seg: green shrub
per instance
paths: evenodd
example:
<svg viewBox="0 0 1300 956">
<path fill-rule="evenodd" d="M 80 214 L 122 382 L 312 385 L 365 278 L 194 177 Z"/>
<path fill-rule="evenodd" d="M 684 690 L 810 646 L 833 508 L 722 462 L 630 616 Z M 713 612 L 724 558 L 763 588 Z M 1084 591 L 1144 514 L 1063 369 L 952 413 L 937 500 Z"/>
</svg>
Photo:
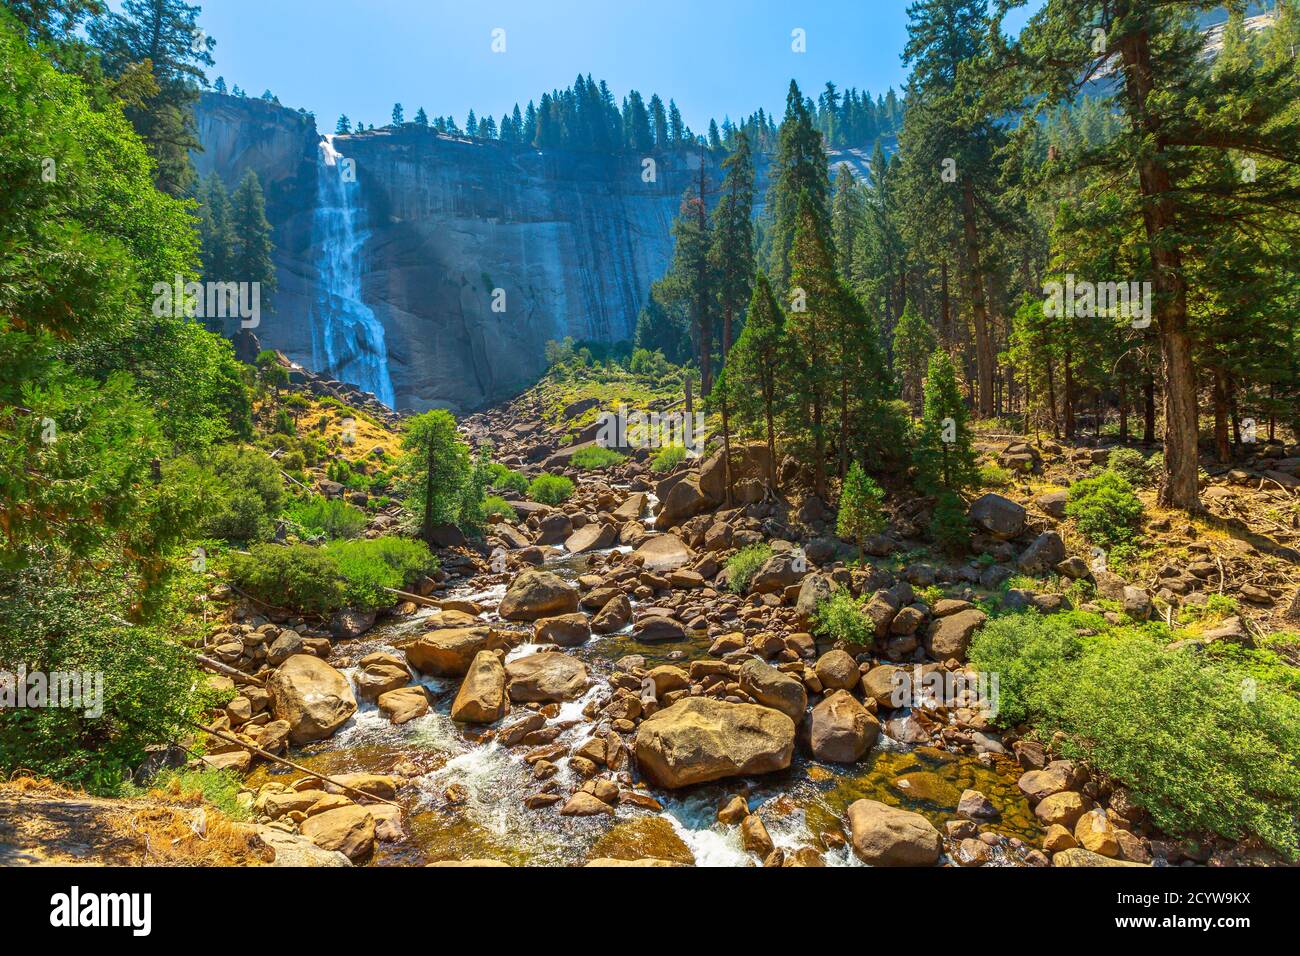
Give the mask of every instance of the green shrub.
<svg viewBox="0 0 1300 956">
<path fill-rule="evenodd" d="M 309 534 L 315 536 L 323 536 L 329 539 L 351 538 L 358 537 L 369 521 L 363 511 L 340 500 L 328 499 L 318 495 L 313 495 L 305 499 L 292 503 L 286 511 L 287 516 Z"/>
<path fill-rule="evenodd" d="M 747 592 L 752 579 L 759 569 L 772 557 L 773 552 L 769 544 L 757 543 L 742 549 L 726 561 L 727 587 L 734 593 L 743 594 Z"/>
<path fill-rule="evenodd" d="M 1120 447 L 1111 450 L 1108 461 L 1107 469 L 1117 474 L 1135 487 L 1151 486 L 1159 471 L 1152 468 L 1152 464 L 1137 450 L 1125 447 Z"/>
<path fill-rule="evenodd" d="M 326 551 L 303 544 L 284 546 L 261 544 L 252 547 L 248 555 L 232 556 L 230 575 L 235 584 L 256 599 L 272 606 L 306 613 L 327 614 L 344 606 L 345 593 L 337 562 Z"/>
<path fill-rule="evenodd" d="M 1123 784 L 1161 829 L 1173 834 L 1198 836 L 1211 831 L 1234 841 L 1254 836 L 1292 860 L 1300 858 L 1300 770 L 1293 756 L 1300 751 L 1300 702 L 1260 669 L 1252 670 L 1234 659 L 1165 647 L 1171 635 L 1162 624 L 1108 628 L 1102 619 L 1082 614 L 1041 618 L 1025 612 L 990 623 L 973 641 L 970 658 L 981 670 L 999 673 L 1000 708 L 996 721 L 1004 726 L 1026 718 L 1042 738 L 1063 732 L 1059 750 L 1064 756 L 1087 761 L 1096 771 Z M 1092 636 L 1067 634 L 1070 623 L 1085 625 Z"/>
<path fill-rule="evenodd" d="M 511 491 L 521 494 L 528 493 L 529 482 L 526 476 L 499 463 L 492 463 L 489 467 L 490 484 L 493 488 L 504 491 Z"/>
<path fill-rule="evenodd" d="M 854 461 L 845 478 L 838 509 L 836 532 L 840 537 L 853 541 L 859 547 L 859 558 L 863 559 L 863 549 L 866 538 L 880 533 L 886 528 L 886 519 L 883 508 L 884 492 L 876 482 L 865 474 L 859 463 Z"/>
<path fill-rule="evenodd" d="M 982 464 L 978 470 L 978 482 L 981 487 L 1005 488 L 1013 483 L 1014 475 L 1010 470 L 997 464 Z"/>
<path fill-rule="evenodd" d="M 627 460 L 625 456 L 612 449 L 599 446 L 589 446 L 579 450 L 572 455 L 571 462 L 573 466 L 584 470 L 594 470 L 610 467 L 621 463 Z"/>
<path fill-rule="evenodd" d="M 1141 502 L 1135 495 L 1131 484 L 1116 472 L 1105 471 L 1097 476 L 1077 481 L 1068 491 L 1066 515 L 1075 519 L 1081 533 L 1094 544 L 1107 547 L 1130 543 L 1140 528 L 1144 510 Z"/>
<path fill-rule="evenodd" d="M 238 793 L 242 786 L 240 778 L 232 771 L 208 767 L 200 770 L 182 769 L 165 770 L 158 774 L 143 787 L 129 786 L 126 795 L 136 796 L 157 790 L 181 796 L 200 795 L 205 802 L 214 806 L 232 820 L 241 821 L 249 818 L 249 811 L 238 802 Z"/>
<path fill-rule="evenodd" d="M 686 448 L 682 445 L 670 445 L 662 448 L 652 459 L 651 468 L 655 473 L 662 474 L 670 472 L 677 468 L 686 458 Z"/>
<path fill-rule="evenodd" d="M 512 523 L 517 520 L 517 513 L 513 505 L 508 501 L 496 495 L 487 495 L 483 502 L 483 512 L 485 516 L 494 515 L 500 515 L 507 521 Z"/>
<path fill-rule="evenodd" d="M 861 603 L 846 590 L 837 589 L 831 598 L 818 606 L 814 614 L 814 633 L 851 646 L 860 647 L 872 643 L 875 635 L 874 625 L 864 612 Z"/>
<path fill-rule="evenodd" d="M 530 481 L 528 489 L 528 495 L 533 501 L 550 505 L 557 505 L 567 500 L 573 493 L 575 489 L 573 481 L 566 477 L 545 473 Z"/>
<path fill-rule="evenodd" d="M 423 542 L 411 539 L 392 537 L 335 542 L 326 546 L 325 551 L 335 561 L 343 582 L 344 605 L 358 610 L 367 611 L 392 605 L 395 597 L 385 589 L 405 589 L 419 577 L 438 570 L 438 562 Z"/>
<path fill-rule="evenodd" d="M 278 464 L 267 455 L 252 448 L 229 445 L 212 449 L 209 467 L 216 479 L 216 500 L 204 527 L 207 536 L 241 543 L 265 540 L 274 532 L 274 517 L 280 513 L 284 497 L 283 482 Z"/>
<path fill-rule="evenodd" d="M 930 526 L 931 537 L 940 548 L 952 556 L 964 553 L 970 545 L 971 530 L 966 507 L 960 496 L 952 492 L 943 492 L 937 499 Z"/>
</svg>

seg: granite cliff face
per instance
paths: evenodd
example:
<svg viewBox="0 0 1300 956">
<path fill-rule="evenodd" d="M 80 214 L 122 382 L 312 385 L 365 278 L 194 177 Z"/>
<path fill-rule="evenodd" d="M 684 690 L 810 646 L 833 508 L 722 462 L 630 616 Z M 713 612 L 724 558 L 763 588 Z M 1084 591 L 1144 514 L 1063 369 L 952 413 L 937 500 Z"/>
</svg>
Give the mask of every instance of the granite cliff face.
<svg viewBox="0 0 1300 956">
<path fill-rule="evenodd" d="M 407 411 L 443 407 L 463 413 L 516 394 L 542 374 L 545 342 L 565 338 L 616 341 L 630 339 L 651 283 L 664 273 L 672 256 L 671 224 L 683 193 L 698 175 L 700 158 L 693 150 L 657 155 L 654 182 L 644 182 L 640 156 L 544 151 L 446 137 L 415 126 L 322 138 L 311 116 L 261 101 L 207 94 L 196 110 L 203 151 L 194 157 L 200 175 L 217 171 L 232 188 L 250 167 L 261 177 L 274 230 L 279 285 L 273 315 L 265 315 L 256 333 L 264 347 L 277 348 L 310 369 L 361 387 Z M 831 157 L 864 174 L 868 153 L 850 150 Z M 716 189 L 722 170 L 708 157 L 710 183 Z M 760 198 L 766 185 L 765 161 L 757 169 Z"/>
</svg>

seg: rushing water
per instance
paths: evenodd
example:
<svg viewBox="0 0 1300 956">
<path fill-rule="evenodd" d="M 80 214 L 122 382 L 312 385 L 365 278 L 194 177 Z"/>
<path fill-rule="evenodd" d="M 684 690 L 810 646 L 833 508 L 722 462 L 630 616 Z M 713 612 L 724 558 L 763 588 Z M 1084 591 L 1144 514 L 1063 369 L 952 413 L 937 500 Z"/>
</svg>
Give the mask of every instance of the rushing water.
<svg viewBox="0 0 1300 956">
<path fill-rule="evenodd" d="M 334 147 L 332 134 L 320 140 L 317 174 L 317 203 L 313 221 L 313 240 L 319 251 L 320 290 L 312 321 L 313 368 L 369 392 L 389 407 L 394 407 L 395 399 L 389 369 L 383 326 L 361 298 L 361 251 L 369 235 L 358 199 L 359 186 L 354 167 Z"/>
</svg>

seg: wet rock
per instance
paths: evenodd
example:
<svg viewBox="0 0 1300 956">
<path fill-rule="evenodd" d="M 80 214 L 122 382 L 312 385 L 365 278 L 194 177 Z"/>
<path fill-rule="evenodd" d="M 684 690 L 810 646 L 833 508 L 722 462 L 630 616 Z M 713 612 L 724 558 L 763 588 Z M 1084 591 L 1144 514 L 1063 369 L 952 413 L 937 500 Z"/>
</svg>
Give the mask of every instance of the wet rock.
<svg viewBox="0 0 1300 956">
<path fill-rule="evenodd" d="M 587 669 L 582 662 L 571 656 L 556 652 L 538 652 L 512 661 L 504 667 L 509 681 L 509 696 L 512 701 L 523 702 L 565 701 L 577 698 L 586 690 L 590 683 Z"/>
<path fill-rule="evenodd" d="M 776 848 L 761 818 L 756 814 L 750 814 L 743 818 L 740 825 L 742 845 L 747 852 L 755 854 L 761 859 L 765 858 Z"/>
<path fill-rule="evenodd" d="M 321 849 L 341 852 L 354 863 L 368 857 L 373 850 L 375 839 L 375 819 L 368 809 L 357 805 L 349 805 L 326 811 L 310 817 L 301 824 L 301 833 Z"/>
<path fill-rule="evenodd" d="M 268 684 L 274 716 L 289 723 L 289 738 L 296 746 L 327 738 L 352 716 L 356 709 L 356 700 L 347 678 L 339 671 L 312 655 L 300 654 L 290 658 L 274 672 Z"/>
<path fill-rule="evenodd" d="M 691 697 L 678 702 L 643 721 L 636 735 L 635 752 L 642 774 L 659 785 L 674 788 L 731 777 L 770 772 L 787 768 L 792 758 L 795 726 L 791 719 L 778 711 L 758 705 L 726 702 L 704 697 Z"/>
<path fill-rule="evenodd" d="M 487 647 L 492 640 L 492 633 L 489 627 L 472 627 L 468 628 L 451 628 L 429 632 L 403 647 L 408 663 L 419 672 L 444 677 L 463 676 L 478 653 Z"/>
<path fill-rule="evenodd" d="M 565 542 L 565 547 L 570 553 L 578 554 L 596 550 L 602 550 L 613 546 L 617 540 L 618 533 L 616 528 L 598 521 L 593 521 L 573 533 Z"/>
<path fill-rule="evenodd" d="M 373 612 L 364 612 L 347 609 L 338 612 L 332 616 L 329 626 L 331 636 L 337 640 L 345 640 L 354 639 L 360 636 L 370 629 L 374 624 L 377 615 Z"/>
<path fill-rule="evenodd" d="M 574 613 L 539 619 L 534 625 L 533 640 L 538 643 L 551 643 L 564 647 L 578 646 L 586 642 L 591 637 L 591 629 L 586 616 L 580 613 Z"/>
<path fill-rule="evenodd" d="M 646 539 L 630 556 L 634 561 L 639 561 L 643 569 L 656 573 L 666 573 L 693 561 L 696 555 L 678 536 L 671 534 L 659 534 Z"/>
<path fill-rule="evenodd" d="M 864 799 L 855 802 L 847 809 L 851 834 L 850 841 L 856 855 L 864 862 L 873 866 L 931 866 L 938 862 L 942 847 L 942 838 L 938 831 L 920 814 L 892 807 L 874 800 Z"/>
<path fill-rule="evenodd" d="M 504 620 L 534 621 L 540 618 L 571 613 L 578 611 L 578 592 L 554 573 L 533 569 L 521 573 L 513 580 L 499 606 L 498 613 Z"/>
<path fill-rule="evenodd" d="M 790 675 L 762 661 L 752 659 L 745 662 L 740 668 L 739 683 L 742 690 L 760 704 L 777 710 L 787 715 L 797 724 L 802 723 L 807 705 L 807 692 L 802 682 Z"/>
<path fill-rule="evenodd" d="M 968 789 L 962 793 L 957 806 L 957 812 L 959 816 L 972 820 L 995 820 L 999 818 L 1000 813 L 989 798 L 978 790 Z"/>
<path fill-rule="evenodd" d="M 837 690 L 832 692 L 813 708 L 810 726 L 810 747 L 815 758 L 824 762 L 853 763 L 860 759 L 878 740 L 880 732 L 879 721 L 846 690 Z"/>
<path fill-rule="evenodd" d="M 385 693 L 402 687 L 410 682 L 410 675 L 403 661 L 394 655 L 382 653 L 375 653 L 365 657 L 360 662 L 362 669 L 356 678 L 357 691 L 363 699 L 374 700 Z"/>
<path fill-rule="evenodd" d="M 636 621 L 633 627 L 633 634 L 635 639 L 644 643 L 659 643 L 681 641 L 685 639 L 686 635 L 684 628 L 680 623 L 673 619 L 663 615 L 656 614 L 645 616 Z"/>
<path fill-rule="evenodd" d="M 450 710 L 452 720 L 464 723 L 492 724 L 505 715 L 507 708 L 506 683 L 506 672 L 498 652 L 483 650 L 476 655 L 457 693 Z"/>
<path fill-rule="evenodd" d="M 379 697 L 377 701 L 381 714 L 395 724 L 400 725 L 427 714 L 429 710 L 428 694 L 422 686 L 416 685 L 386 692 Z"/>
<path fill-rule="evenodd" d="M 1053 866 L 1062 867 L 1121 867 L 1142 866 L 1143 864 L 1118 860 L 1099 855 L 1081 847 L 1074 847 L 1054 854 L 1051 861 Z"/>
<path fill-rule="evenodd" d="M 629 600 L 621 591 L 608 600 L 591 621 L 591 630 L 597 633 L 605 634 L 617 632 L 626 626 L 632 617 L 633 610 Z"/>
<path fill-rule="evenodd" d="M 718 821 L 725 825 L 735 825 L 749 815 L 749 808 L 745 798 L 737 794 L 728 799 L 718 811 L 717 816 Z"/>
<path fill-rule="evenodd" d="M 572 795 L 559 812 L 563 816 L 578 816 L 613 815 L 614 809 L 610 804 L 601 800 L 593 794 L 580 790 Z"/>
</svg>

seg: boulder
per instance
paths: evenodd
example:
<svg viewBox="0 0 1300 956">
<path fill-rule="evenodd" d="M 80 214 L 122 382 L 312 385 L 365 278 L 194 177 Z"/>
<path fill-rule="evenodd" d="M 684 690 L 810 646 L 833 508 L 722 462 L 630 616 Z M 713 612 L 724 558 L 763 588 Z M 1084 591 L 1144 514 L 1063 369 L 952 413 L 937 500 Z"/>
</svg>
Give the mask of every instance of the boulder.
<svg viewBox="0 0 1300 956">
<path fill-rule="evenodd" d="M 504 667 L 509 683 L 509 696 L 512 701 L 523 702 L 555 702 L 575 699 L 585 691 L 590 683 L 586 666 L 576 658 L 559 652 L 538 652 L 512 661 Z"/>
<path fill-rule="evenodd" d="M 1057 531 L 1045 531 L 1037 537 L 1019 558 L 1018 567 L 1022 573 L 1032 575 L 1042 575 L 1054 569 L 1066 556 L 1065 544 Z"/>
<path fill-rule="evenodd" d="M 580 613 L 574 613 L 539 619 L 534 625 L 533 640 L 538 643 L 552 643 L 564 647 L 580 646 L 590 638 L 591 628 L 585 615 Z"/>
<path fill-rule="evenodd" d="M 972 503 L 969 512 L 970 518 L 977 526 L 1000 540 L 1009 540 L 1019 535 L 1025 526 L 1026 512 L 1022 506 L 1004 496 L 993 493 L 987 493 Z"/>
<path fill-rule="evenodd" d="M 467 723 L 491 724 L 504 716 L 507 710 L 506 683 L 506 672 L 499 655 L 495 651 L 483 650 L 476 655 L 454 699 L 450 713 L 452 720 Z"/>
<path fill-rule="evenodd" d="M 377 700 L 380 713 L 395 724 L 400 725 L 427 714 L 429 710 L 428 694 L 422 686 L 414 685 L 383 693 Z"/>
<path fill-rule="evenodd" d="M 353 862 L 365 859 L 373 851 L 375 839 L 375 821 L 373 815 L 365 807 L 353 804 L 339 807 L 310 816 L 301 824 L 300 832 L 322 850 L 341 852 Z"/>
<path fill-rule="evenodd" d="M 564 542 L 564 546 L 570 553 L 577 554 L 597 550 L 607 549 L 614 545 L 618 537 L 618 531 L 614 526 L 598 521 L 591 521 L 575 532 Z"/>
<path fill-rule="evenodd" d="M 633 611 L 629 600 L 623 593 L 619 593 L 606 603 L 591 621 L 591 630 L 597 633 L 606 634 L 618 631 L 625 627 L 631 620 Z"/>
<path fill-rule="evenodd" d="M 820 574 L 811 574 L 803 579 L 795 606 L 796 618 L 802 626 L 807 627 L 812 624 L 814 615 L 818 606 L 831 598 L 833 590 L 832 582 L 827 576 Z"/>
<path fill-rule="evenodd" d="M 1059 520 L 1065 518 L 1065 509 L 1067 502 L 1067 492 L 1063 490 L 1047 492 L 1041 495 L 1034 501 L 1043 512 L 1051 517 Z"/>
<path fill-rule="evenodd" d="M 675 483 L 665 499 L 661 502 L 655 522 L 656 529 L 664 530 L 682 523 L 690 518 L 709 510 L 714 504 L 701 491 L 698 479 L 693 476 L 689 476 Z"/>
<path fill-rule="evenodd" d="M 988 615 L 977 609 L 970 609 L 933 620 L 926 633 L 926 650 L 935 661 L 943 661 L 953 658 L 963 661 L 971 638 L 976 630 L 983 625 Z"/>
<path fill-rule="evenodd" d="M 1060 867 L 1125 867 L 1144 866 L 1145 864 L 1109 858 L 1080 847 L 1074 847 L 1055 853 L 1052 857 L 1052 865 Z"/>
<path fill-rule="evenodd" d="M 572 521 L 568 515 L 560 511 L 553 511 L 538 519 L 538 534 L 534 543 L 538 545 L 557 545 L 566 541 L 573 533 Z"/>
<path fill-rule="evenodd" d="M 660 786 L 675 788 L 731 777 L 771 772 L 787 768 L 791 762 L 796 725 L 788 716 L 770 708 L 752 704 L 736 704 L 704 697 L 689 697 L 659 711 L 641 723 L 636 734 L 635 752 L 642 774 Z"/>
<path fill-rule="evenodd" d="M 828 691 L 836 689 L 853 690 L 859 682 L 860 674 L 857 662 L 845 651 L 836 649 L 828 652 L 816 661 L 815 671 L 824 689 Z"/>
<path fill-rule="evenodd" d="M 660 643 L 680 641 L 686 638 L 685 628 L 677 621 L 662 614 L 645 615 L 634 623 L 633 634 L 635 640 L 645 643 Z"/>
<path fill-rule="evenodd" d="M 641 565 L 644 569 L 662 575 L 695 560 L 695 554 L 678 536 L 670 534 L 660 534 L 647 538 L 630 556 L 634 560 L 640 559 Z"/>
<path fill-rule="evenodd" d="M 780 594 L 789 586 L 799 583 L 807 571 L 806 558 L 791 552 L 782 552 L 772 555 L 756 572 L 750 582 L 750 592 L 756 594 Z"/>
<path fill-rule="evenodd" d="M 730 466 L 733 487 L 746 482 L 755 482 L 761 487 L 769 475 L 770 461 L 769 451 L 765 443 L 751 443 L 743 445 L 732 444 Z M 721 448 L 701 464 L 699 486 L 704 495 L 715 505 L 723 502 L 725 498 L 726 477 Z"/>
<path fill-rule="evenodd" d="M 740 666 L 739 683 L 742 690 L 760 704 L 777 710 L 785 714 L 798 725 L 802 723 L 807 705 L 807 692 L 801 681 L 760 660 L 750 659 Z"/>
<path fill-rule="evenodd" d="M 872 866 L 931 866 L 939 861 L 943 839 L 933 825 L 922 815 L 890 806 L 874 800 L 862 799 L 851 804 L 848 809 L 852 848 L 859 859 Z"/>
<path fill-rule="evenodd" d="M 355 713 L 357 705 L 350 683 L 342 673 L 313 655 L 299 654 L 290 658 L 273 673 L 268 683 L 273 713 L 276 719 L 287 721 L 290 727 L 289 738 L 296 746 L 328 738 Z"/>
<path fill-rule="evenodd" d="M 511 583 L 498 608 L 498 613 L 503 620 L 533 621 L 545 617 L 571 613 L 578 610 L 578 591 L 552 572 L 535 569 L 529 569 L 519 574 Z"/>
<path fill-rule="evenodd" d="M 477 654 L 492 642 L 491 628 L 485 627 L 449 628 L 426 633 L 403 647 L 408 663 L 422 673 L 446 677 L 464 675 Z"/>
<path fill-rule="evenodd" d="M 880 725 L 877 719 L 846 690 L 837 690 L 832 692 L 813 708 L 810 727 L 810 745 L 815 758 L 822 761 L 842 763 L 855 763 L 876 743 L 880 732 Z"/>
</svg>

